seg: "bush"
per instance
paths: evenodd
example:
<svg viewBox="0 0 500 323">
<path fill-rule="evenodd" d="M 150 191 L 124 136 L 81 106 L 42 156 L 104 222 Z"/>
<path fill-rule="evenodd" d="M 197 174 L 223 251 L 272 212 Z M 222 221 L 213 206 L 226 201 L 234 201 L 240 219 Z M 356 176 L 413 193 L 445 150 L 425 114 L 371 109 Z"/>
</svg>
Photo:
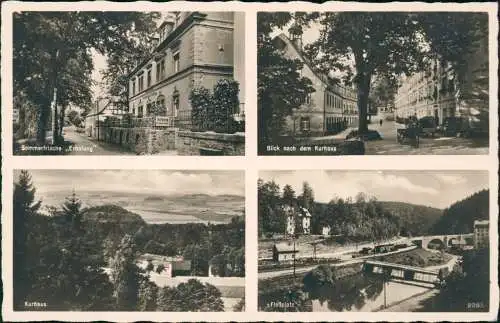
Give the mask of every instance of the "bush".
<svg viewBox="0 0 500 323">
<path fill-rule="evenodd" d="M 221 133 L 233 133 L 239 131 L 244 131 L 244 122 L 236 122 L 233 117 L 233 112 L 238 110 L 239 104 L 238 94 L 239 92 L 239 83 L 233 80 L 226 79 L 222 79 L 218 81 L 213 90 L 213 95 L 205 87 L 200 87 L 192 89 L 189 98 L 192 108 L 191 113 L 192 131 L 213 131 Z"/>
</svg>

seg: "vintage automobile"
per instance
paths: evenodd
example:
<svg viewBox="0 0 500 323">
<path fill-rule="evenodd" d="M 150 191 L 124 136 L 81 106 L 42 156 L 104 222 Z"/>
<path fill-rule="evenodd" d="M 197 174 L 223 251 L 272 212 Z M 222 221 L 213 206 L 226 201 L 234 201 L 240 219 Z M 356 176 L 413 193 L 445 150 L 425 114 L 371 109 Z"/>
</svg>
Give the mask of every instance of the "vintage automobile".
<svg viewBox="0 0 500 323">
<path fill-rule="evenodd" d="M 436 118 L 432 116 L 427 116 L 420 119 L 419 118 L 420 134 L 421 136 L 426 137 L 431 136 L 429 137 L 434 137 L 435 135 L 438 131 Z"/>
<path fill-rule="evenodd" d="M 420 138 L 420 127 L 418 122 L 409 118 L 403 119 L 398 118 L 395 123 L 396 127 L 396 136 L 397 142 L 401 144 L 409 144 L 416 148 L 420 147 L 419 146 Z"/>
</svg>

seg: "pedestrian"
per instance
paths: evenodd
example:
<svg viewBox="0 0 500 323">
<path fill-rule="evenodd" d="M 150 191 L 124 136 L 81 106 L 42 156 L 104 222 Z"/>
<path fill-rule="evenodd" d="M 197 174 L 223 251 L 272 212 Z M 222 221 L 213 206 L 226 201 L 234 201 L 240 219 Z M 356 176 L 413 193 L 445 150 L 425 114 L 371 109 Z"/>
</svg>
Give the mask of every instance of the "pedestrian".
<svg viewBox="0 0 500 323">
<path fill-rule="evenodd" d="M 381 118 L 379 122 L 380 124 L 381 127 L 383 123 L 383 120 Z"/>
</svg>

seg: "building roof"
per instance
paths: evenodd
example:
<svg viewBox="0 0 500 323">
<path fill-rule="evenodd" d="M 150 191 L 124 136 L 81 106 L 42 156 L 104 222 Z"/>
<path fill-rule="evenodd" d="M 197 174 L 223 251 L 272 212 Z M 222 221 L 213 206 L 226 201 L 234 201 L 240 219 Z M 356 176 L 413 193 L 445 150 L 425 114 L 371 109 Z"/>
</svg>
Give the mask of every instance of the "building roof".
<svg viewBox="0 0 500 323">
<path fill-rule="evenodd" d="M 296 47 L 294 43 L 283 33 L 281 33 L 274 38 L 273 41 L 277 39 L 281 40 L 283 42 L 288 46 L 294 48 L 297 53 L 300 60 L 306 65 L 307 65 L 312 72 L 323 84 L 331 89 L 339 89 L 349 91 L 351 92 L 355 90 L 348 87 L 343 86 L 337 83 L 331 81 L 328 76 L 322 73 L 318 73 L 312 66 L 312 63 L 302 54 L 302 50 Z M 342 96 L 342 93 L 336 93 Z M 338 92 L 337 90 L 333 92 Z"/>
<path fill-rule="evenodd" d="M 162 255 L 146 253 L 139 256 L 139 260 L 146 260 L 146 261 L 150 260 L 154 262 L 177 262 L 184 261 L 184 258 L 181 256 L 171 257 Z"/>
<path fill-rule="evenodd" d="M 295 249 L 293 243 L 278 243 L 274 245 L 274 247 L 277 251 L 279 253 L 296 253 L 299 251 L 298 244 L 295 244 Z"/>
<path fill-rule="evenodd" d="M 159 43 L 150 55 L 142 61 L 127 75 L 127 79 L 131 78 L 135 74 L 152 59 L 154 58 L 155 54 L 165 48 L 167 44 L 171 42 L 178 37 L 185 28 L 190 25 L 193 21 L 205 19 L 206 15 L 207 14 L 196 11 L 189 14 L 186 18 L 181 21 L 179 25 L 172 30 L 165 38 L 164 40 Z"/>
<path fill-rule="evenodd" d="M 304 217 L 311 218 L 312 216 L 308 209 L 301 207 L 300 206 L 300 211 L 302 216 Z"/>
<path fill-rule="evenodd" d="M 183 260 L 181 261 L 176 261 L 172 263 L 172 269 L 173 271 L 178 270 L 187 271 L 191 270 L 191 260 Z"/>
<path fill-rule="evenodd" d="M 489 220 L 475 220 L 474 222 L 474 226 L 485 226 L 489 225 Z"/>
</svg>

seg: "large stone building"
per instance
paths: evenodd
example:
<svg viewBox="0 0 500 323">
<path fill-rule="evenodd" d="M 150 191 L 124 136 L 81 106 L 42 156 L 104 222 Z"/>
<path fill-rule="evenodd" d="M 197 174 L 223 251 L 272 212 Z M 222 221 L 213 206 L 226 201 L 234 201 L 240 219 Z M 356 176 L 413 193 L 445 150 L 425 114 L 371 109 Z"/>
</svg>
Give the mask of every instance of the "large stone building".
<svg viewBox="0 0 500 323">
<path fill-rule="evenodd" d="M 292 116 L 287 118 L 287 123 L 286 127 L 289 135 L 305 135 L 320 136 L 341 131 L 344 127 L 357 124 L 358 120 L 356 91 L 351 88 L 332 83 L 327 76 L 315 72 L 303 54 L 301 36 L 292 34 L 288 37 L 284 34 L 280 34 L 273 39 L 274 45 L 281 50 L 283 56 L 292 59 L 298 59 L 304 63 L 300 72 L 301 76 L 309 78 L 312 82 L 315 91 L 308 96 L 300 108 L 293 112 Z"/>
<path fill-rule="evenodd" d="M 445 118 L 462 116 L 475 119 L 473 121 L 479 121 L 481 113 L 488 120 L 488 102 L 484 100 L 477 100 L 477 94 L 487 94 L 488 84 L 484 80 L 488 75 L 488 39 L 486 34 L 478 41 L 476 49 L 464 60 L 468 63 L 460 73 L 462 75 L 460 85 L 458 79 L 458 73 L 450 63 L 436 57 L 428 60 L 428 68 L 409 77 L 403 76 L 400 80 L 400 86 L 395 97 L 395 110 L 396 117 L 407 118 L 416 114 L 419 119 L 425 116 L 432 116 L 437 119 L 438 124 L 442 124 Z"/>
<path fill-rule="evenodd" d="M 474 248 L 477 249 L 488 248 L 489 246 L 489 222 L 488 220 L 480 221 L 476 220 L 475 222 L 474 220 Z"/>
<path fill-rule="evenodd" d="M 189 100 L 190 91 L 196 87 L 202 86 L 211 90 L 218 81 L 225 78 L 231 79 L 235 78 L 240 84 L 240 102 L 244 102 L 244 63 L 244 17 L 244 13 L 224 12 L 169 12 L 160 27 L 158 33 L 159 37 L 158 44 L 148 59 L 140 63 L 129 75 L 129 113 L 137 117 L 149 116 L 153 114 L 168 117 L 169 124 L 182 128 L 189 128 L 191 121 L 191 106 Z"/>
</svg>

